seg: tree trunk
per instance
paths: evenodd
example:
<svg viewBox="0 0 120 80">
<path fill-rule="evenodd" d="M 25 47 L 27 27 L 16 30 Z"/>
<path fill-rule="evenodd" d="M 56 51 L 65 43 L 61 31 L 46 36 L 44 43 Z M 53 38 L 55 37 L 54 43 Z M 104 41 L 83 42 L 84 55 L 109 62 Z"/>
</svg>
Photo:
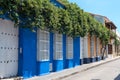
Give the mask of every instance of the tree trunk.
<svg viewBox="0 0 120 80">
<path fill-rule="evenodd" d="M 105 55 L 104 57 L 105 54 L 106 46 L 101 48 L 103 49 L 102 53 L 102 59 L 104 59 Z"/>
</svg>

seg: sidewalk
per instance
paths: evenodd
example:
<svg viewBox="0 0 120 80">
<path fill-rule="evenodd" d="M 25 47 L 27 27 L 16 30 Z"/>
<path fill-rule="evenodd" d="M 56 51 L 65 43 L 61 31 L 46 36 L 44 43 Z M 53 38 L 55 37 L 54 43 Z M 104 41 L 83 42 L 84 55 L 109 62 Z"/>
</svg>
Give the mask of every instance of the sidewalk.
<svg viewBox="0 0 120 80">
<path fill-rule="evenodd" d="M 66 69 L 58 72 L 53 72 L 47 75 L 40 76 L 36 76 L 28 79 L 26 80 L 58 80 L 69 76 L 72 75 L 76 74 L 80 72 L 85 71 L 89 69 L 93 68 L 106 63 L 119 59 L 120 59 L 120 57 L 117 57 L 113 58 L 106 58 L 105 60 L 101 60 L 101 61 L 88 64 L 84 64 L 79 66 L 77 66 L 73 68 Z"/>
</svg>

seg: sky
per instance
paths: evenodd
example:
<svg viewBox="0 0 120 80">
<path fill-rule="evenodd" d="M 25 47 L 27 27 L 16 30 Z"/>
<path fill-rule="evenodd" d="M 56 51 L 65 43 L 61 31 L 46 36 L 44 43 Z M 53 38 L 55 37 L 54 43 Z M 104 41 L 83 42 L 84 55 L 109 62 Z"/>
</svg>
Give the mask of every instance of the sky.
<svg viewBox="0 0 120 80">
<path fill-rule="evenodd" d="M 76 3 L 80 8 L 87 12 L 93 13 L 105 16 L 109 18 L 111 22 L 112 21 L 117 27 L 117 30 L 120 34 L 120 0 L 67 0 L 70 2 Z"/>
</svg>

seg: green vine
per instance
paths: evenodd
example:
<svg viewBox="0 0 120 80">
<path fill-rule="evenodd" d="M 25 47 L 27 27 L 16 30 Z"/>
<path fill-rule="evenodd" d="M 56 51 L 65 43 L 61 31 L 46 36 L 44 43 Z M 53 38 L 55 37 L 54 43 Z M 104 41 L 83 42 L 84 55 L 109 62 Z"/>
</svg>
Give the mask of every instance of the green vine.
<svg viewBox="0 0 120 80">
<path fill-rule="evenodd" d="M 119 46 L 120 44 L 120 42 L 116 37 L 114 42 L 115 46 Z"/>
<path fill-rule="evenodd" d="M 59 8 L 57 7 L 52 3 L 48 0 L 0 0 L 0 15 L 6 15 L 6 13 L 8 17 L 15 22 L 15 26 L 23 27 L 33 29 L 36 27 L 42 29 L 46 29 L 52 32 L 57 32 L 68 35 L 69 36 L 75 37 L 78 36 L 84 37 L 86 34 L 90 33 L 90 35 L 95 35 L 101 39 L 104 44 L 108 43 L 110 37 L 109 32 L 105 26 L 104 26 L 100 23 L 95 20 L 89 13 L 85 12 L 79 7 L 76 4 L 70 3 L 66 0 L 57 0 L 60 1 L 65 6 L 63 10 L 63 8 Z"/>
</svg>

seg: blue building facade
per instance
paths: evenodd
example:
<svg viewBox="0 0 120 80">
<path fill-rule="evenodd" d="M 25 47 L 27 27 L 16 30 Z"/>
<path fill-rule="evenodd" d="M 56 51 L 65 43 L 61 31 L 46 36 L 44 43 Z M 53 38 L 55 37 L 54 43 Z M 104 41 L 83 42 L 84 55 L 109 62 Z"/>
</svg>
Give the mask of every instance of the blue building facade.
<svg viewBox="0 0 120 80">
<path fill-rule="evenodd" d="M 48 74 L 52 72 L 60 71 L 67 68 L 71 68 L 77 66 L 81 64 L 80 53 L 80 37 L 76 37 L 76 38 L 69 37 L 64 34 L 52 33 L 53 32 L 43 31 L 39 29 L 35 29 L 35 32 L 32 32 L 30 29 L 26 28 L 19 28 L 18 31 L 18 54 L 18 68 L 16 76 L 23 76 L 23 78 L 28 78 L 39 75 L 43 75 Z M 56 6 L 64 8 L 64 6 L 60 4 L 60 3 L 55 0 L 51 0 L 52 3 Z M 7 18 L 7 15 L 2 15 L 0 17 L 6 19 L 6 20 L 10 20 L 11 19 Z M 8 77 L 10 76 L 5 76 Z"/>
<path fill-rule="evenodd" d="M 19 39 L 18 42 L 18 72 L 16 76 L 23 76 L 25 78 L 29 78 L 35 76 L 48 74 L 52 72 L 55 72 L 60 71 L 67 68 L 71 68 L 83 64 L 83 59 L 87 57 L 88 56 L 84 55 L 86 57 L 81 57 L 81 53 L 80 48 L 83 47 L 79 45 L 81 45 L 81 38 L 79 37 L 74 37 L 74 38 L 64 35 L 66 34 L 61 34 L 49 32 L 44 30 L 44 31 L 39 29 L 35 29 L 35 32 L 32 32 L 30 29 L 26 28 L 19 28 L 18 34 L 19 32 L 18 39 Z M 52 3 L 56 6 L 64 8 L 64 6 L 55 0 L 51 0 Z M 5 16 L 0 16 L 2 18 L 7 19 L 7 17 Z M 85 52 L 84 50 L 83 55 Z M 88 54 L 87 51 L 86 54 Z"/>
<path fill-rule="evenodd" d="M 67 37 L 66 35 L 54 33 L 48 32 L 47 36 L 44 35 L 45 34 L 47 33 L 44 33 L 44 30 L 43 33 L 41 33 L 37 28 L 36 32 L 32 32 L 28 29 L 24 29 L 20 28 L 19 31 L 20 34 L 19 39 L 19 47 L 22 51 L 23 52 L 19 51 L 19 64 L 18 75 L 23 76 L 25 78 L 27 78 L 38 75 L 43 75 L 47 74 L 51 72 L 54 72 L 59 71 L 64 69 L 69 68 L 80 65 L 81 64 L 80 55 L 80 37 L 79 37 L 72 39 L 72 45 L 73 45 L 71 49 L 73 49 L 71 53 L 72 54 L 70 60 L 69 58 L 67 59 L 70 55 L 66 55 L 67 53 Z M 47 37 L 48 39 L 48 43 L 47 48 L 49 48 L 48 50 L 46 49 L 43 50 L 47 50 L 47 53 L 43 52 L 41 47 L 44 47 L 46 43 L 45 44 L 41 44 L 45 42 L 40 42 L 40 40 L 38 38 L 42 36 L 43 37 Z M 64 8 L 64 6 L 55 0 L 51 0 L 51 4 L 52 3 L 56 6 Z M 40 34 L 44 34 L 42 35 L 40 35 Z M 47 55 L 42 55 L 45 54 Z M 39 51 L 40 50 L 42 51 Z"/>
<path fill-rule="evenodd" d="M 73 55 L 70 55 L 73 57 L 67 59 L 67 55 L 68 57 L 70 56 L 65 54 L 67 54 L 67 36 L 65 35 L 54 33 L 48 32 L 49 37 L 48 40 L 49 47 L 48 51 L 48 55 L 41 55 L 45 53 L 44 52 L 39 54 L 38 50 L 39 52 L 40 47 L 38 47 L 38 44 L 42 45 L 43 48 L 45 45 L 46 44 L 38 43 L 38 29 L 36 32 L 32 32 L 28 29 L 26 29 L 20 28 L 19 31 L 20 34 L 19 39 L 19 49 L 20 47 L 19 54 L 19 61 L 18 66 L 19 64 L 18 71 L 18 75 L 20 76 L 24 76 L 22 77 L 27 78 L 38 75 L 43 75 L 47 74 L 51 72 L 54 72 L 59 71 L 64 69 L 69 68 L 76 66 L 79 66 L 81 64 L 80 53 L 80 37 L 73 38 L 72 48 L 73 48 Z M 49 57 L 44 59 L 43 58 L 43 57 Z M 40 60 L 38 59 L 41 58 Z"/>
</svg>

